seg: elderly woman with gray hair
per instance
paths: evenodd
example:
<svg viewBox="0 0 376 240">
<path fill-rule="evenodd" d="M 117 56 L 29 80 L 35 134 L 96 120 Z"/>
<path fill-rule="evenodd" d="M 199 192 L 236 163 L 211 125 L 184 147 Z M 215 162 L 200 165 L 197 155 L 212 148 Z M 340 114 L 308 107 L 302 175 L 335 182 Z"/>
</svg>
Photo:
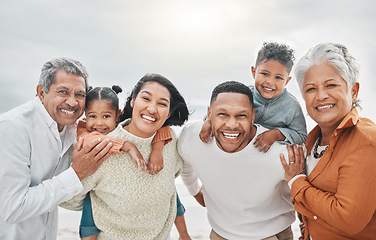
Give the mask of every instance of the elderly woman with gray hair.
<svg viewBox="0 0 376 240">
<path fill-rule="evenodd" d="M 296 210 L 301 216 L 304 223 L 303 233 L 305 239 L 376 239 L 376 126 L 371 120 L 359 117 L 357 109 L 359 88 L 358 75 L 358 69 L 353 57 L 349 55 L 346 47 L 339 44 L 330 44 L 320 44 L 312 49 L 297 63 L 295 71 L 298 83 L 304 99 L 309 116 L 318 124 L 310 133 L 305 145 L 307 152 L 305 158 L 303 147 L 294 145 L 288 148 L 289 165 L 284 162 L 285 156 L 281 155 L 281 161 L 285 169 L 286 177 L 291 187 L 292 197 Z"/>
</svg>

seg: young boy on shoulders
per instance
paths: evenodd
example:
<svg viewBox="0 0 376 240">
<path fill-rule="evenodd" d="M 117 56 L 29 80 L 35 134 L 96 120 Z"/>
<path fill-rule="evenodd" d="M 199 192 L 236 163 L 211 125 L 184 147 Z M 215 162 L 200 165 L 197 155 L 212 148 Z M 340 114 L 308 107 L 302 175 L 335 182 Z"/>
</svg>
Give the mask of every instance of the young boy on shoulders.
<svg viewBox="0 0 376 240">
<path fill-rule="evenodd" d="M 252 76 L 255 80 L 255 85 L 250 87 L 253 93 L 254 103 L 254 108 L 256 111 L 255 123 L 259 124 L 271 130 L 269 130 L 257 136 L 255 139 L 254 145 L 262 152 L 267 152 L 272 144 L 276 141 L 283 142 L 287 144 L 295 143 L 300 144 L 304 143 L 307 138 L 306 122 L 300 105 L 296 98 L 284 88 L 292 78 L 289 75 L 293 66 L 294 57 L 293 50 L 286 45 L 274 42 L 264 43 L 258 53 L 255 65 L 251 67 Z M 207 120 L 204 124 L 200 133 L 200 139 L 204 142 L 208 142 L 211 135 L 211 127 Z"/>
</svg>

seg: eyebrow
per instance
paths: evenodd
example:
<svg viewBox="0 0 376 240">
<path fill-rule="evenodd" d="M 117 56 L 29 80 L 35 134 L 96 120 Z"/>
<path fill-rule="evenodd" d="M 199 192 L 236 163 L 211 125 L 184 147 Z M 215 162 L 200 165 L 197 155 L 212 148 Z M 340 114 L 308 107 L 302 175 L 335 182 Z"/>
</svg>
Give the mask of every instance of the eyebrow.
<svg viewBox="0 0 376 240">
<path fill-rule="evenodd" d="M 103 112 L 102 112 L 99 114 L 103 113 L 108 114 L 108 113 L 112 114 L 114 112 L 110 111 L 105 111 Z M 86 114 L 96 113 L 98 112 L 92 111 L 88 112 Z"/>
<path fill-rule="evenodd" d="M 68 90 L 70 89 L 64 86 L 59 86 L 55 89 L 59 90 L 64 89 L 64 90 Z"/>
<path fill-rule="evenodd" d="M 330 78 L 332 79 L 328 79 L 323 82 L 326 83 L 332 81 L 338 81 L 336 79 Z M 317 85 L 313 83 L 308 83 L 303 86 L 313 85 Z"/>
<path fill-rule="evenodd" d="M 151 96 L 153 95 L 149 92 L 145 90 L 144 90 L 139 93 L 145 93 Z M 170 102 L 169 99 L 163 98 L 159 98 L 164 101 Z"/>
<path fill-rule="evenodd" d="M 65 90 L 69 90 L 67 91 L 71 90 L 67 87 L 63 86 L 59 86 L 55 89 L 59 90 L 64 89 Z M 86 94 L 86 91 L 80 90 L 77 92 L 84 93 Z"/>
</svg>

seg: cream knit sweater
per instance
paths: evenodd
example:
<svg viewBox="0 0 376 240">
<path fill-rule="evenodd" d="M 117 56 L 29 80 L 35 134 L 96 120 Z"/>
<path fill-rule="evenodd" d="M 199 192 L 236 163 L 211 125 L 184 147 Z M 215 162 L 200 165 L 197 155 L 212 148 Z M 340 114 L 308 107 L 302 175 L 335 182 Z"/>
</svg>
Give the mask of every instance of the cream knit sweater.
<svg viewBox="0 0 376 240">
<path fill-rule="evenodd" d="M 81 210 L 84 198 L 90 190 L 92 202 L 93 214 L 96 225 L 101 231 L 97 238 L 98 240 L 109 239 L 167 239 L 176 215 L 176 200 L 175 177 L 180 173 L 182 166 L 182 161 L 177 151 L 175 134 L 173 134 L 174 138 L 171 142 L 164 146 L 163 152 L 164 168 L 158 175 L 151 175 L 140 172 L 133 160 L 128 153 L 114 154 L 109 157 L 94 174 L 82 180 L 84 190 L 69 201 L 64 203 L 63 207 L 73 210 Z M 151 152 L 153 137 L 147 138 L 140 138 L 131 134 L 122 128 L 129 120 L 122 123 L 115 129 L 107 135 L 114 138 L 124 139 L 135 144 L 147 162 Z"/>
</svg>

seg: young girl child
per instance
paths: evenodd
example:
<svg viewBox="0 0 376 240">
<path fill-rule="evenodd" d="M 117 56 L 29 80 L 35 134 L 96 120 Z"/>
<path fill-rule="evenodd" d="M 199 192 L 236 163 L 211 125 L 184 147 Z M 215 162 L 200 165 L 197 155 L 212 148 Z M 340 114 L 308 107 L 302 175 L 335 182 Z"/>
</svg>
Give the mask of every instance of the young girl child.
<svg viewBox="0 0 376 240">
<path fill-rule="evenodd" d="M 172 139 L 170 128 L 166 126 L 159 129 L 154 137 L 152 151 L 149 158 L 148 168 L 145 161 L 135 145 L 125 140 L 110 138 L 105 135 L 115 129 L 118 124 L 118 119 L 121 111 L 119 109 L 119 100 L 117 96 L 122 90 L 119 86 L 113 86 L 112 89 L 107 87 L 97 87 L 89 91 L 86 97 L 85 110 L 86 120 L 79 121 L 77 132 L 78 138 L 82 137 L 85 143 L 97 138 L 109 138 L 113 145 L 111 150 L 111 154 L 128 152 L 135 162 L 140 170 L 144 172 L 148 171 L 152 175 L 157 173 L 163 169 L 163 157 L 162 153 L 164 144 L 169 143 Z M 80 229 L 80 237 L 83 239 L 96 239 L 96 235 L 99 231 L 96 227 L 93 220 L 90 197 L 88 193 L 84 201 Z M 177 197 L 178 205 L 178 215 L 183 219 L 176 222 L 184 221 L 184 208 Z M 185 224 L 176 224 L 179 233 L 185 233 L 189 236 L 187 232 Z"/>
</svg>

